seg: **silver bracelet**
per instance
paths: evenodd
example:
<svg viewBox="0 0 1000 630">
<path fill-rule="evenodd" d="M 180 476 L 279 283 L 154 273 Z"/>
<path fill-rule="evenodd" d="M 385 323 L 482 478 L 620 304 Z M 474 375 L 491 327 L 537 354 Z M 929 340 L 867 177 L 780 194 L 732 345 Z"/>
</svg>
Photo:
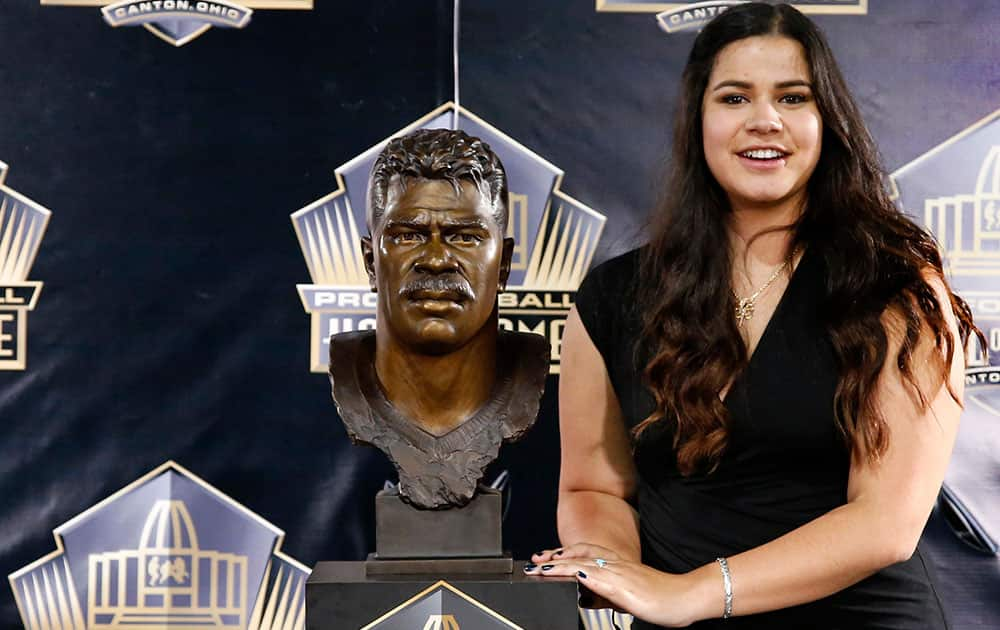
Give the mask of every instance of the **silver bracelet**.
<svg viewBox="0 0 1000 630">
<path fill-rule="evenodd" d="M 732 616 L 733 604 L 733 590 L 730 570 L 728 565 L 727 558 L 720 557 L 716 559 L 721 568 L 723 578 L 725 598 L 723 618 L 727 619 Z"/>
</svg>

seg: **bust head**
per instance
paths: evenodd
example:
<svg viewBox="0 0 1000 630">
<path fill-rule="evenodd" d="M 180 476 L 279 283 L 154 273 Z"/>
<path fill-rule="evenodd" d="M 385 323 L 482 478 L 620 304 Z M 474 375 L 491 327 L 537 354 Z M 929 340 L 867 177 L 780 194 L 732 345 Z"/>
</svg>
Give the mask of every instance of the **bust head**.
<svg viewBox="0 0 1000 630">
<path fill-rule="evenodd" d="M 450 354 L 481 335 L 495 336 L 497 327 L 496 300 L 509 275 L 514 240 L 505 237 L 507 218 L 507 179 L 499 159 L 485 143 L 460 131 L 440 129 L 419 131 L 391 140 L 376 160 L 370 179 L 367 215 L 370 236 L 361 241 L 371 288 L 378 294 L 378 332 L 397 351 L 431 355 Z"/>
<path fill-rule="evenodd" d="M 501 162 L 485 143 L 459 130 L 422 130 L 390 141 L 376 160 L 370 178 L 367 216 L 370 235 L 361 241 L 371 288 L 377 293 L 376 330 L 341 333 L 330 339 L 330 369 L 334 401 L 353 441 L 375 445 L 388 455 L 400 473 L 399 497 L 423 509 L 464 505 L 474 497 L 485 467 L 496 458 L 501 442 L 518 439 L 533 425 L 548 369 L 549 345 L 541 335 L 498 331 L 497 296 L 509 277 L 514 240 L 505 237 L 507 221 L 507 181 Z"/>
</svg>

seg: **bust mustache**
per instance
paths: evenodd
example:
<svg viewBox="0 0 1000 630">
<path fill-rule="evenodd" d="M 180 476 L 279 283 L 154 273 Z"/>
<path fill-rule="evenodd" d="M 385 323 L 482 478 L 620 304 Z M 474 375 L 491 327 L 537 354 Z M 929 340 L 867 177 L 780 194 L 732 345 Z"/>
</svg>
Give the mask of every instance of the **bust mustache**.
<svg viewBox="0 0 1000 630">
<path fill-rule="evenodd" d="M 428 300 L 447 300 L 457 302 L 470 301 L 476 299 L 473 290 L 468 281 L 459 274 L 450 273 L 445 275 L 430 275 L 418 276 L 401 287 L 398 293 L 400 298 L 413 301 Z"/>
</svg>

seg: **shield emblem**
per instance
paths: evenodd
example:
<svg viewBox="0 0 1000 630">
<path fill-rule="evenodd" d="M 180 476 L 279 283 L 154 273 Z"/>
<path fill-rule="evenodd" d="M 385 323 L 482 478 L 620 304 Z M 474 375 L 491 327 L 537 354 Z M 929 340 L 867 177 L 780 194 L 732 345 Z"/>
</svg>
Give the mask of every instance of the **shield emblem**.
<svg viewBox="0 0 1000 630">
<path fill-rule="evenodd" d="M 984 551 L 995 554 L 1000 548 L 1000 479 L 996 473 L 1000 458 L 997 454 L 1000 447 L 1000 109 L 894 172 L 890 179 L 899 205 L 929 231 L 941 246 L 946 274 L 955 291 L 968 302 L 977 325 L 986 335 L 989 348 L 971 350 L 966 375 L 965 404 L 961 426 L 947 474 L 942 497 L 953 527 L 961 539 Z"/>
<path fill-rule="evenodd" d="M 8 579 L 26 630 L 66 629 L 109 630 L 119 628 L 269 630 L 303 630 L 305 610 L 304 587 L 310 570 L 280 552 L 283 532 L 172 461 L 166 463 L 54 530 L 57 550 L 11 574 Z"/>
<path fill-rule="evenodd" d="M 192 0 L 165 0 L 157 6 L 151 6 L 149 2 L 142 0 L 122 0 L 101 8 L 101 12 L 106 22 L 113 27 L 132 26 L 142 26 L 161 39 L 178 47 L 190 42 L 214 27 L 243 29 L 250 21 L 253 11 L 245 6 L 225 0 L 213 0 L 209 2 L 196 2 Z"/>
<path fill-rule="evenodd" d="M 503 162 L 510 184 L 508 236 L 515 239 L 508 290 L 499 297 L 500 324 L 510 330 L 530 331 L 551 337 L 553 346 L 572 305 L 572 296 L 590 265 L 607 218 L 560 190 L 564 171 L 468 110 L 449 101 L 391 136 L 402 135 L 418 129 L 459 128 L 487 142 Z M 328 369 L 328 339 L 331 334 L 375 327 L 375 295 L 370 292 L 359 241 L 366 224 L 366 195 L 368 174 L 389 137 L 334 170 L 338 189 L 290 215 L 313 283 L 298 285 L 301 300 L 312 321 L 310 370 L 321 373 Z M 559 366 L 557 354 L 549 370 L 557 374 Z"/>
<path fill-rule="evenodd" d="M 161 39 L 178 47 L 188 43 L 206 32 L 211 28 L 211 24 L 207 24 L 193 20 L 173 19 L 142 25 L 148 30 Z"/>
</svg>

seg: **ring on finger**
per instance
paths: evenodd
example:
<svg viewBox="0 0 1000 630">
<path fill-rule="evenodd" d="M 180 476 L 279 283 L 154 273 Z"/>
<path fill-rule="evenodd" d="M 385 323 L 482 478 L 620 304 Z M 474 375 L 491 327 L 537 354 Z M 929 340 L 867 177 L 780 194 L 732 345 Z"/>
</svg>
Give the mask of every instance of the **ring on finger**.
<svg viewBox="0 0 1000 630">
<path fill-rule="evenodd" d="M 608 564 L 608 562 L 604 559 L 600 558 L 596 558 L 595 560 L 595 564 L 600 568 L 605 568 Z"/>
</svg>

